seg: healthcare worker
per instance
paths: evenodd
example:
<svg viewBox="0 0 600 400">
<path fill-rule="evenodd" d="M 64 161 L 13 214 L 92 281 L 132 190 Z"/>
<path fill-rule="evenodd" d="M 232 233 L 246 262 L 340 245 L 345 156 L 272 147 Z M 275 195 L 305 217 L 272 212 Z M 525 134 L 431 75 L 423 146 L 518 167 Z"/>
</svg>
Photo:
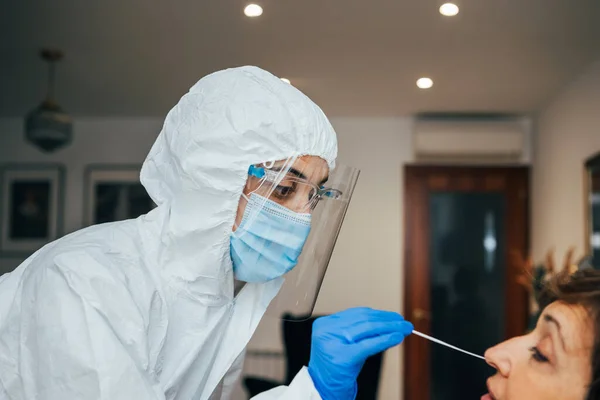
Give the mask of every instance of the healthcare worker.
<svg viewBox="0 0 600 400">
<path fill-rule="evenodd" d="M 309 251 L 308 260 L 329 260 L 345 208 L 327 214 L 326 203 L 335 204 L 352 186 L 330 188 L 337 154 L 336 134 L 322 111 L 297 89 L 255 66 L 219 71 L 200 80 L 169 113 L 163 127 L 142 168 L 141 181 L 158 207 L 138 219 L 95 226 L 71 234 L 48 245 L 31 256 L 13 272 L 0 277 L 0 399 L 22 400 L 163 399 L 228 399 L 240 373 L 246 345 L 274 297 L 281 291 L 289 271 L 300 272 L 290 286 L 318 287 L 320 283 L 305 285 L 313 270 L 324 271 L 318 267 L 300 269 L 300 254 Z M 413 327 L 396 313 L 364 309 L 351 309 L 319 320 L 314 325 L 310 363 L 288 387 L 281 387 L 257 396 L 261 399 L 353 399 L 356 392 L 356 378 L 366 358 L 400 343 Z"/>
</svg>

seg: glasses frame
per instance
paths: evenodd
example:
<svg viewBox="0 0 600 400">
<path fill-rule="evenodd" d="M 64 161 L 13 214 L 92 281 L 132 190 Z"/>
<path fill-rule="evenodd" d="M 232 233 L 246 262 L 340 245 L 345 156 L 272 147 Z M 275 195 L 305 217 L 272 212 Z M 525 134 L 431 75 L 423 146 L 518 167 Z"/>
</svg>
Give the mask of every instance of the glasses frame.
<svg viewBox="0 0 600 400">
<path fill-rule="evenodd" d="M 324 198 L 336 200 L 341 198 L 344 193 L 340 190 L 323 186 L 319 186 L 305 179 L 294 176 L 284 178 L 289 181 L 309 186 L 313 191 L 313 195 L 307 202 L 307 208 L 313 210 L 319 202 Z M 269 169 L 270 168 L 251 165 L 248 171 L 248 175 L 275 185 L 283 179 L 280 179 L 281 171 Z"/>
</svg>

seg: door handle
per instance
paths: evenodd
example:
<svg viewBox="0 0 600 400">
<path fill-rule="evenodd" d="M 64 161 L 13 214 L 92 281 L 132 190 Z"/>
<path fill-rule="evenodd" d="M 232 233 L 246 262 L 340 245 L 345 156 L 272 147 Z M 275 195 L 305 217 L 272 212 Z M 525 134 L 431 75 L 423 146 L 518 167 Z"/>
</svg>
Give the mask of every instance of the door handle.
<svg viewBox="0 0 600 400">
<path fill-rule="evenodd" d="M 426 320 L 430 320 L 431 318 L 431 314 L 427 311 L 424 310 L 420 308 L 414 308 L 412 314 L 412 319 L 416 322 Z"/>
</svg>

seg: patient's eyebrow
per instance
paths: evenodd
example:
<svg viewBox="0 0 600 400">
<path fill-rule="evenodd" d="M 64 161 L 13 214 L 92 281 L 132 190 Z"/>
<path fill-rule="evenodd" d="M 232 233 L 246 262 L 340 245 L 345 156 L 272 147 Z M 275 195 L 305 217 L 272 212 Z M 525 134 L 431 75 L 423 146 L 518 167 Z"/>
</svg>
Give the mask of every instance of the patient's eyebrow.
<svg viewBox="0 0 600 400">
<path fill-rule="evenodd" d="M 557 319 L 551 315 L 549 314 L 544 314 L 543 316 L 543 320 L 548 323 L 553 324 L 557 329 L 559 336 L 561 340 L 561 344 L 564 350 L 566 351 L 565 341 L 564 339 L 564 335 L 562 334 L 561 325 Z"/>
</svg>

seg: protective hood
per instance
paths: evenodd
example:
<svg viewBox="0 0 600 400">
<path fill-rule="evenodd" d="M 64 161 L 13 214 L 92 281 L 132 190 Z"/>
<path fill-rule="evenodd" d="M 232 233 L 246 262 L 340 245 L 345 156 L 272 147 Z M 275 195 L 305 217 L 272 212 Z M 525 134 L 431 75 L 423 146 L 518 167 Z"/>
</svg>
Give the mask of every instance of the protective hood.
<svg viewBox="0 0 600 400">
<path fill-rule="evenodd" d="M 216 72 L 201 79 L 168 114 L 161 132 L 143 165 L 141 176 L 142 183 L 165 217 L 159 234 L 162 245 L 156 256 L 164 277 L 177 281 L 196 282 L 195 289 L 205 296 L 213 295 L 223 300 L 231 298 L 233 291 L 232 267 L 229 252 L 230 237 L 241 193 L 246 182 L 250 165 L 305 155 L 322 157 L 333 170 L 337 153 L 337 144 L 335 132 L 322 110 L 300 91 L 269 73 L 256 67 L 241 67 Z"/>
<path fill-rule="evenodd" d="M 140 218 L 94 226 L 75 232 L 47 245 L 26 260 L 15 271 L 0 277 L 0 398 L 53 400 L 78 399 L 224 400 L 229 398 L 242 365 L 245 348 L 267 308 L 281 287 L 282 280 L 248 284 L 234 297 L 230 239 L 240 196 L 245 185 L 250 165 L 302 155 L 320 156 L 333 168 L 337 147 L 334 131 L 321 110 L 297 89 L 255 66 L 220 71 L 199 81 L 171 111 L 142 169 L 141 180 L 158 207 Z M 305 378 L 298 386 L 296 398 L 309 398 L 298 393 L 312 387 L 308 375 L 304 373 Z"/>
</svg>

